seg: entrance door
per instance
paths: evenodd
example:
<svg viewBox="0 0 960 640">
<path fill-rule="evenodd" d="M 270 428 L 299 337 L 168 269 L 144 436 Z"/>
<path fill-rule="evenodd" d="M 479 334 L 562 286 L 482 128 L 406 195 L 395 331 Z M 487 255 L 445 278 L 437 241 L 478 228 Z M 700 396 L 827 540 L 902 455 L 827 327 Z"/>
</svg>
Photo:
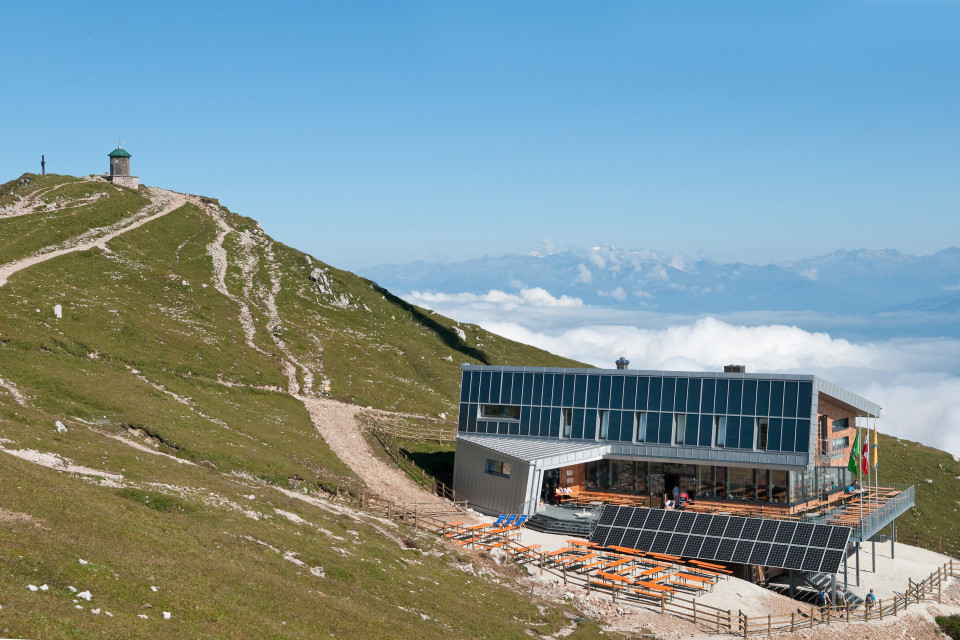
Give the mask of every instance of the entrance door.
<svg viewBox="0 0 960 640">
<path fill-rule="evenodd" d="M 664 501 L 668 498 L 673 498 L 674 493 L 673 489 L 680 486 L 680 476 L 676 474 L 664 474 L 664 491 L 667 497 L 661 497 Z"/>
</svg>

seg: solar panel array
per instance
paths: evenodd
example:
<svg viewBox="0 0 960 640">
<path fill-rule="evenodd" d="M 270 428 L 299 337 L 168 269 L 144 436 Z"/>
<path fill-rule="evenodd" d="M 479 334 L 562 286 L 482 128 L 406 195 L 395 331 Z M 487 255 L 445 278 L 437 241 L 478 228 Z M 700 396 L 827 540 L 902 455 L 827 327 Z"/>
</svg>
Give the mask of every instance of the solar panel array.
<svg viewBox="0 0 960 640">
<path fill-rule="evenodd" d="M 606 505 L 589 540 L 604 547 L 617 546 L 701 560 L 833 573 L 838 571 L 851 530 L 847 527 L 737 516 Z"/>
</svg>

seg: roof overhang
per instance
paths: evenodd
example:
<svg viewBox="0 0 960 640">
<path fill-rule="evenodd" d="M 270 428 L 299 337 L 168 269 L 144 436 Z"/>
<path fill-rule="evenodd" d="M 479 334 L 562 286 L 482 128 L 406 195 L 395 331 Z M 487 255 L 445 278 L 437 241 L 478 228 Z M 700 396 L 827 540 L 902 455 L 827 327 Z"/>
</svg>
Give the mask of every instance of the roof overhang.
<svg viewBox="0 0 960 640">
<path fill-rule="evenodd" d="M 814 389 L 820 394 L 825 395 L 842 406 L 850 410 L 856 415 L 860 417 L 870 417 L 875 418 L 879 417 L 882 409 L 879 405 L 843 388 L 836 384 L 818 377 L 814 376 Z"/>
<path fill-rule="evenodd" d="M 481 447 L 497 454 L 546 469 L 555 468 L 602 459 L 612 451 L 612 445 L 607 442 L 587 442 L 574 440 L 493 435 L 489 434 L 458 434 L 457 440 Z"/>
</svg>

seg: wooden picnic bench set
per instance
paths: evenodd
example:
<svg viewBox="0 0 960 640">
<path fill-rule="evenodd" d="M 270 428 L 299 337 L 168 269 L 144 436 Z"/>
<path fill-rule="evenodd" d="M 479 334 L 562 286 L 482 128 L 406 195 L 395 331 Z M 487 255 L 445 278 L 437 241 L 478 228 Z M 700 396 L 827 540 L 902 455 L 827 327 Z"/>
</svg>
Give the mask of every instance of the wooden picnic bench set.
<svg viewBox="0 0 960 640">
<path fill-rule="evenodd" d="M 540 558 L 541 566 L 585 576 L 587 589 L 596 588 L 608 590 L 616 594 L 656 600 L 670 599 L 677 592 L 699 593 L 712 588 L 718 580 L 732 572 L 722 565 L 694 560 L 684 560 L 679 557 L 621 547 L 601 547 L 591 542 L 580 540 L 567 540 L 568 545 L 558 550 L 542 554 Z"/>
<path fill-rule="evenodd" d="M 495 522 L 468 526 L 462 521 L 445 524 L 439 531 L 441 535 L 452 540 L 458 545 L 489 549 L 503 547 L 518 537 L 528 517 L 524 515 L 504 515 L 499 516 Z"/>
</svg>

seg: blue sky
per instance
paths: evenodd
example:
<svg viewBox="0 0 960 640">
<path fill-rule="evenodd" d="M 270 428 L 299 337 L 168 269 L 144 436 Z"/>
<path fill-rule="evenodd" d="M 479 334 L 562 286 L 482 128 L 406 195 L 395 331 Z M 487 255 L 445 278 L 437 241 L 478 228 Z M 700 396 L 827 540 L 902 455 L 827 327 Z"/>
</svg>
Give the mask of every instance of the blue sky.
<svg viewBox="0 0 960 640">
<path fill-rule="evenodd" d="M 354 269 L 378 263 L 463 258 L 536 249 L 545 238 L 560 246 L 616 244 L 762 263 L 860 247 L 931 253 L 960 238 L 960 82 L 960 3 L 931 1 L 817 2 L 714 1 L 653 3 L 383 2 L 25 3 L 5 13 L 0 48 L 5 69 L 0 107 L 0 181 L 39 169 L 39 156 L 46 153 L 49 171 L 78 175 L 100 172 L 119 137 L 133 155 L 133 170 L 147 184 L 218 197 L 230 208 L 259 220 L 271 235 L 338 267 Z"/>
</svg>

